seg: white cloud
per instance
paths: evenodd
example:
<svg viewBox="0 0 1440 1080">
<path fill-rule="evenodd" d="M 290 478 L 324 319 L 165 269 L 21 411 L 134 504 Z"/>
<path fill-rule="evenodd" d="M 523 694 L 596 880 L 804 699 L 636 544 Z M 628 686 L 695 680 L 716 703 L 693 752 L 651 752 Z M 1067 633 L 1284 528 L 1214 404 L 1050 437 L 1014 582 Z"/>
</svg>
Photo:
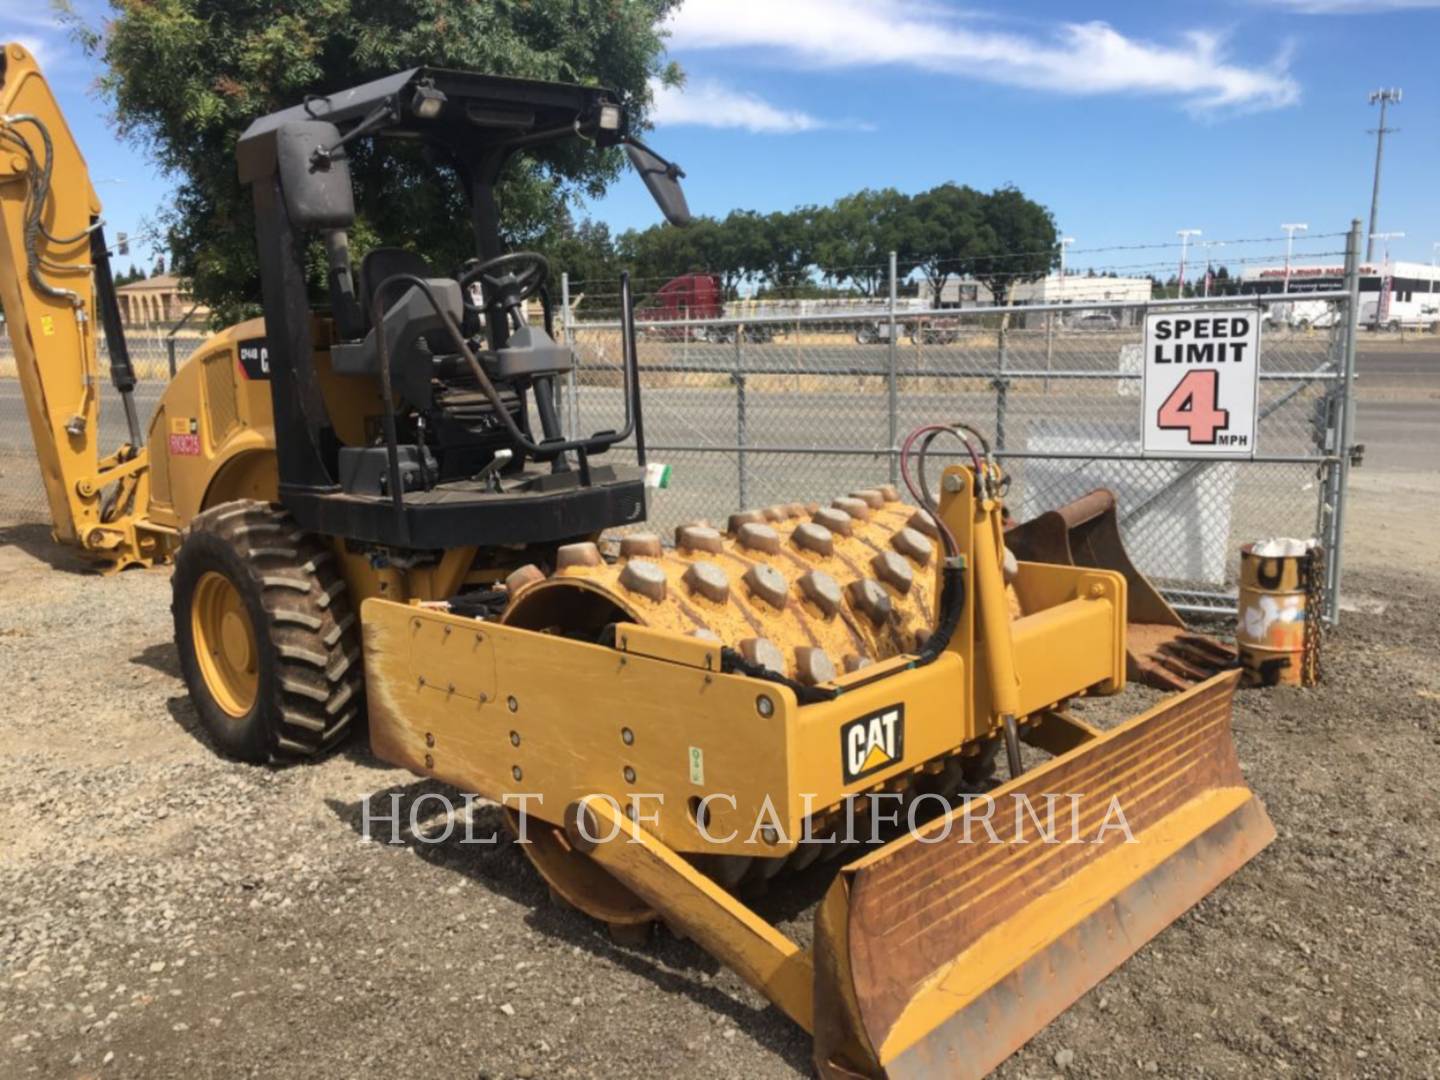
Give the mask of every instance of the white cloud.
<svg viewBox="0 0 1440 1080">
<path fill-rule="evenodd" d="M 56 65 L 51 54 L 51 47 L 49 42 L 36 37 L 24 35 L 17 35 L 12 40 L 19 44 L 33 56 L 43 72 L 47 71 Z"/>
<path fill-rule="evenodd" d="M 1440 7 L 1440 0 L 1258 0 L 1260 3 L 1293 11 L 1302 14 L 1320 15 L 1377 14 L 1396 11 L 1436 9 Z"/>
<path fill-rule="evenodd" d="M 1174 97 L 1197 109 L 1282 107 L 1298 101 L 1300 87 L 1288 73 L 1283 56 L 1268 66 L 1250 66 L 1232 60 L 1221 35 L 1202 31 L 1187 32 L 1171 45 L 1130 38 L 1103 22 L 1063 23 L 1046 35 L 1003 32 L 967 24 L 963 14 L 916 0 L 745 0 L 687 0 L 669 22 L 673 50 L 748 49 L 822 67 L 901 65 L 962 77 L 1072 95 L 1131 93 Z"/>
<path fill-rule="evenodd" d="M 56 18 L 42 7 L 39 11 L 30 12 L 17 10 L 4 12 L 4 20 L 23 32 L 0 35 L 0 40 L 14 40 L 34 56 L 42 71 L 47 73 L 64 67 L 68 59 L 69 44 L 65 36 L 65 29 Z"/>
<path fill-rule="evenodd" d="M 38 11 L 31 11 L 11 10 L 4 13 L 6 21 L 11 24 L 31 29 L 51 31 L 59 31 L 63 29 L 60 23 L 53 15 L 42 8 Z"/>
<path fill-rule="evenodd" d="M 713 80 L 689 80 L 684 87 L 668 87 L 653 79 L 650 84 L 654 102 L 652 118 L 657 126 L 693 125 L 721 128 L 739 128 L 758 133 L 787 134 L 818 130 L 832 125 L 804 112 L 777 107 L 750 93 L 737 90 Z"/>
</svg>

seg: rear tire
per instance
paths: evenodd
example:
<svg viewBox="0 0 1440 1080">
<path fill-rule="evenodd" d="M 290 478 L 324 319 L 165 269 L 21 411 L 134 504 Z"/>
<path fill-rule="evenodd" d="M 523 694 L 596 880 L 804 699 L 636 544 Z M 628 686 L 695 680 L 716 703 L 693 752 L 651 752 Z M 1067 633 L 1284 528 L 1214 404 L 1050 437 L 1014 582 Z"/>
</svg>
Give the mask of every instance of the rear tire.
<svg viewBox="0 0 1440 1080">
<path fill-rule="evenodd" d="M 364 720 L 360 633 L 344 579 L 340 576 L 333 554 L 318 539 L 300 530 L 288 512 L 273 504 L 244 500 L 226 503 L 198 515 L 190 525 L 175 559 L 172 593 L 175 638 L 184 679 L 203 728 L 223 753 L 250 763 L 276 763 L 314 757 L 335 748 Z"/>
</svg>

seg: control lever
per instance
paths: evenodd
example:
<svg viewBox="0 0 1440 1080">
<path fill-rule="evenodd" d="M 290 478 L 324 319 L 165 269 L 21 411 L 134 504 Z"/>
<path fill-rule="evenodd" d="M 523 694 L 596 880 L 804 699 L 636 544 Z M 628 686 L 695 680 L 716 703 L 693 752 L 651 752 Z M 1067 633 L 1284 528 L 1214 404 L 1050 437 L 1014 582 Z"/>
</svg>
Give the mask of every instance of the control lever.
<svg viewBox="0 0 1440 1080">
<path fill-rule="evenodd" d="M 513 451 L 508 448 L 501 448 L 496 451 L 492 459 L 485 467 L 472 477 L 472 481 L 486 483 L 492 491 L 499 492 L 499 471 L 509 464 L 513 457 Z"/>
</svg>

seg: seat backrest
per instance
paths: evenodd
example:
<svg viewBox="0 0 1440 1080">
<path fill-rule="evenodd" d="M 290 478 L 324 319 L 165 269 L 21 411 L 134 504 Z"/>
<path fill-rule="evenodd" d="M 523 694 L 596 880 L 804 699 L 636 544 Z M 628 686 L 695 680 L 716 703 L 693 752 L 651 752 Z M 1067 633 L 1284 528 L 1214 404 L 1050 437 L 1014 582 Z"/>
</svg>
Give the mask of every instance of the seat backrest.
<svg viewBox="0 0 1440 1080">
<path fill-rule="evenodd" d="M 375 290 L 388 278 L 396 274 L 411 274 L 424 279 L 431 277 L 430 267 L 424 258 L 418 254 L 398 247 L 378 247 L 367 253 L 361 262 L 358 285 L 359 297 L 363 305 L 366 328 L 372 325 L 371 316 Z M 385 299 L 387 306 L 395 303 L 403 294 L 405 289 L 396 285 Z"/>
</svg>

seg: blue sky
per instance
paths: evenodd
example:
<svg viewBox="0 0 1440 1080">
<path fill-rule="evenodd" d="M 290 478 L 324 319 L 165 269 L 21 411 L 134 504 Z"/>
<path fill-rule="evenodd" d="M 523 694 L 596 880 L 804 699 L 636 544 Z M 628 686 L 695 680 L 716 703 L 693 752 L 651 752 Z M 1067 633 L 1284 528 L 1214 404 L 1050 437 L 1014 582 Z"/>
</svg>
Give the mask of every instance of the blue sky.
<svg viewBox="0 0 1440 1080">
<path fill-rule="evenodd" d="M 1175 259 L 1164 247 L 1104 251 L 1124 245 L 1174 245 L 1178 228 L 1200 228 L 1206 241 L 1278 236 L 1281 222 L 1308 222 L 1296 252 L 1334 251 L 1351 217 L 1368 215 L 1377 110 L 1366 103 L 1371 89 L 1403 87 L 1404 101 L 1391 109 L 1379 229 L 1407 233 L 1390 244 L 1395 257 L 1428 262 L 1440 234 L 1440 64 L 1440 0 L 1245 0 L 1087 4 L 1042 0 L 965 3 L 917 0 L 687 0 L 670 25 L 670 54 L 689 76 L 684 90 L 660 92 L 653 143 L 684 166 L 692 209 L 720 216 L 736 207 L 766 211 L 831 200 L 856 188 L 890 186 L 914 192 L 949 179 L 986 189 L 1010 182 L 1053 209 L 1064 233 L 1075 237 L 1071 264 L 1157 269 Z M 93 88 L 97 67 L 73 48 L 40 3 L 0 0 L 0 37 L 18 37 L 38 52 L 88 159 L 112 229 L 136 234 L 169 190 L 141 150 L 118 139 Z M 659 219 L 637 179 L 628 177 L 588 211 L 618 229 Z M 1272 240 L 1210 251 L 1216 262 L 1262 259 L 1284 248 Z M 81 13 L 99 19 L 105 8 L 96 0 L 82 0 Z"/>
</svg>

